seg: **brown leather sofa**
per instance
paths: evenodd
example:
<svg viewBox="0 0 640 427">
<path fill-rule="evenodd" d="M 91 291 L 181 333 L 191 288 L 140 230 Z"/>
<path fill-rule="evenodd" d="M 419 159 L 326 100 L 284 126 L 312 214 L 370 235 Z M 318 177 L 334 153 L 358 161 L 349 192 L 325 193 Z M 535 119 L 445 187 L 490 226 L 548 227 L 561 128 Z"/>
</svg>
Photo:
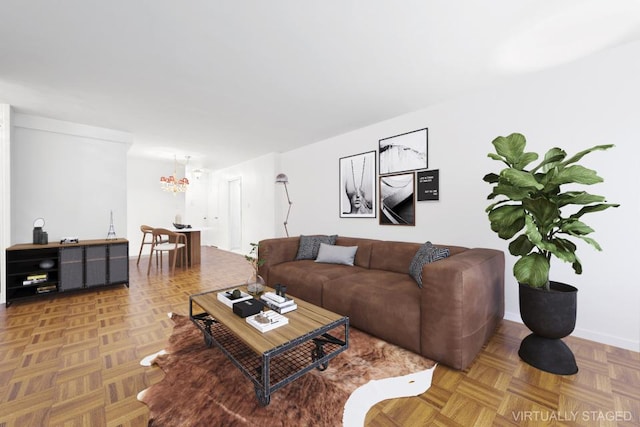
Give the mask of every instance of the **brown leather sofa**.
<svg viewBox="0 0 640 427">
<path fill-rule="evenodd" d="M 414 279 L 408 274 L 411 261 L 421 245 L 417 243 L 387 241 L 359 238 L 337 237 L 336 246 L 358 246 L 353 266 L 321 263 L 310 260 L 296 260 L 300 237 L 266 239 L 259 242 L 259 257 L 265 260 L 259 271 L 269 287 L 278 284 L 287 285 L 287 293 L 349 317 L 352 326 L 392 343 L 454 368 L 462 370 L 469 366 L 483 346 L 487 343 L 504 314 L 504 252 L 491 249 L 436 245 L 449 248 L 450 257 L 424 265 L 422 272 L 423 288 L 419 287 Z"/>
</svg>

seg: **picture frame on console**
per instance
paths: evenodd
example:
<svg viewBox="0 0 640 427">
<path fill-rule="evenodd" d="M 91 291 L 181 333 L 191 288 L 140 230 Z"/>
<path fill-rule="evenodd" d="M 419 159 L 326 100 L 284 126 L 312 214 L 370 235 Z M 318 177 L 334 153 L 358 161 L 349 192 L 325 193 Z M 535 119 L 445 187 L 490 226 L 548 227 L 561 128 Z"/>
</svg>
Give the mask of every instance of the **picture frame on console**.
<svg viewBox="0 0 640 427">
<path fill-rule="evenodd" d="M 383 175 L 425 169 L 428 169 L 428 128 L 425 128 L 385 138 L 379 140 L 379 174 Z"/>
<path fill-rule="evenodd" d="M 344 157 L 339 159 L 339 206 L 341 218 L 375 218 L 377 214 L 376 169 L 376 151 L 371 151 Z"/>
<path fill-rule="evenodd" d="M 380 217 L 379 221 L 380 225 L 396 225 L 415 226 L 415 173 L 409 173 L 381 176 L 379 178 L 380 204 Z"/>
</svg>

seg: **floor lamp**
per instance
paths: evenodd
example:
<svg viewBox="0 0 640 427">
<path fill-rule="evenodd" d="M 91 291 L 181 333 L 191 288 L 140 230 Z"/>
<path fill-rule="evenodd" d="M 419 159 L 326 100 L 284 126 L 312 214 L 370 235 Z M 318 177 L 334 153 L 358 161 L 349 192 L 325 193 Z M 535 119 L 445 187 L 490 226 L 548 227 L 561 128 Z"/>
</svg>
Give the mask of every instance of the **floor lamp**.
<svg viewBox="0 0 640 427">
<path fill-rule="evenodd" d="M 284 223 L 285 232 L 287 237 L 289 237 L 289 235 L 287 225 L 292 203 L 290 199 L 287 186 L 288 182 L 288 178 L 286 174 L 281 173 L 276 176 L 276 181 L 275 179 L 276 185 L 280 183 L 284 185 L 286 195 L 288 203 L 289 204 L 287 214 Z"/>
</svg>

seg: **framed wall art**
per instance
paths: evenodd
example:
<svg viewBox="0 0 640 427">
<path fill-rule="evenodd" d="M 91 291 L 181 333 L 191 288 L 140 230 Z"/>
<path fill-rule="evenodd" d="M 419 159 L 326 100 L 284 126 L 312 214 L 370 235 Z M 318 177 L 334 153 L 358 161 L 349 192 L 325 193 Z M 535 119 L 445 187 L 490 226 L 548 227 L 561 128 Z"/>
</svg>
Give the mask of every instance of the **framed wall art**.
<svg viewBox="0 0 640 427">
<path fill-rule="evenodd" d="M 417 171 L 417 201 L 435 201 L 439 200 L 439 170 L 429 170 L 425 171 Z"/>
<path fill-rule="evenodd" d="M 415 226 L 415 190 L 414 179 L 415 173 L 410 173 L 382 176 L 379 177 L 380 199 L 380 219 L 379 221 L 381 225 L 402 225 Z"/>
<path fill-rule="evenodd" d="M 376 152 L 372 151 L 345 157 L 339 159 L 339 183 L 340 187 L 339 191 L 340 197 L 339 206 L 341 218 L 375 218 L 377 214 L 376 197 Z"/>
<path fill-rule="evenodd" d="M 415 170 L 424 169 L 428 168 L 428 128 L 413 131 L 379 140 L 379 171 L 380 175 L 390 174 Z"/>
</svg>

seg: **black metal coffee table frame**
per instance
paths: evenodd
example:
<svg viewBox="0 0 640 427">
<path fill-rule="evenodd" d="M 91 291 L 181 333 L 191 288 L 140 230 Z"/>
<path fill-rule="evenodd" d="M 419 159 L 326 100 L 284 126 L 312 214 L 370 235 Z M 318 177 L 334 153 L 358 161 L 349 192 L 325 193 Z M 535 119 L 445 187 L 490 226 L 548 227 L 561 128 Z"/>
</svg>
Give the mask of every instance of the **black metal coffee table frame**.
<svg viewBox="0 0 640 427">
<path fill-rule="evenodd" d="M 257 399 L 263 407 L 270 403 L 270 395 L 274 392 L 314 369 L 325 370 L 328 366 L 330 360 L 348 348 L 349 321 L 348 317 L 344 317 L 261 354 L 258 354 L 209 313 L 205 312 L 194 314 L 192 295 L 190 299 L 190 318 L 199 329 L 203 332 L 205 344 L 210 348 L 213 344 L 220 349 L 235 366 L 239 368 L 242 373 L 253 382 Z M 334 337 L 343 330 L 344 339 Z"/>
</svg>

